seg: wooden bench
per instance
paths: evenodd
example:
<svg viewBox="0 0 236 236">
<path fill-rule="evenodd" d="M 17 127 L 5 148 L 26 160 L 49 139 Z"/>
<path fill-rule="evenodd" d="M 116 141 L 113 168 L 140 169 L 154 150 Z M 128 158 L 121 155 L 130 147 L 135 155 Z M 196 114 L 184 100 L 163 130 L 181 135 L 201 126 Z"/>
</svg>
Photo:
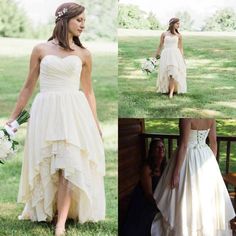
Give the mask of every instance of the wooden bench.
<svg viewBox="0 0 236 236">
<path fill-rule="evenodd" d="M 236 186 L 236 173 L 230 173 L 223 175 L 223 178 L 225 182 L 234 186 L 235 188 Z"/>
<path fill-rule="evenodd" d="M 223 174 L 223 178 L 227 186 L 229 184 L 232 185 L 236 190 L 236 173 L 229 173 L 224 175 Z M 236 196 L 234 193 L 234 206 L 236 206 Z"/>
<path fill-rule="evenodd" d="M 223 174 L 223 178 L 227 186 L 227 184 L 228 184 L 232 185 L 236 190 L 236 173 L 229 173 L 224 175 Z M 234 232 L 234 236 L 235 235 L 236 229 L 236 218 L 235 218 L 231 220 L 230 225 L 231 223 L 231 228 Z M 236 196 L 235 192 L 236 192 L 235 190 L 234 194 L 230 194 L 232 197 L 233 195 L 234 203 L 234 208 L 236 205 Z"/>
</svg>

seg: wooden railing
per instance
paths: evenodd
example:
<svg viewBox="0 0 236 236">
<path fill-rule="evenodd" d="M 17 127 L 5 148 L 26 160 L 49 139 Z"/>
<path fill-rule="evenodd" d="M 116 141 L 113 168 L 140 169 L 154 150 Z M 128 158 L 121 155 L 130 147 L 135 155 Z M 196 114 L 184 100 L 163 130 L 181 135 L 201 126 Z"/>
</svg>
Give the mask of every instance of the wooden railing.
<svg viewBox="0 0 236 236">
<path fill-rule="evenodd" d="M 223 174 L 228 174 L 230 170 L 230 166 L 232 153 L 231 152 L 232 148 L 232 144 L 233 142 L 236 146 L 236 137 L 231 137 L 223 136 L 219 135 L 218 137 L 217 135 L 217 144 L 218 148 L 217 149 L 217 154 L 216 158 L 218 163 L 222 160 L 221 159 L 222 150 L 224 153 L 223 146 L 227 147 L 226 148 L 225 152 L 226 158 L 225 169 L 223 172 Z M 166 147 L 167 156 L 168 160 L 171 156 L 173 151 L 176 147 L 178 143 L 178 141 L 179 135 L 171 134 L 150 133 L 143 133 L 142 136 L 146 141 L 151 139 L 154 138 L 159 138 L 163 139 Z M 235 168 L 235 173 L 236 171 L 236 166 Z M 146 145 L 146 149 L 148 148 Z M 235 165 L 236 163 L 236 162 L 234 163 Z M 207 142 L 208 144 L 208 139 Z M 174 145 L 175 143 L 175 147 Z"/>
</svg>

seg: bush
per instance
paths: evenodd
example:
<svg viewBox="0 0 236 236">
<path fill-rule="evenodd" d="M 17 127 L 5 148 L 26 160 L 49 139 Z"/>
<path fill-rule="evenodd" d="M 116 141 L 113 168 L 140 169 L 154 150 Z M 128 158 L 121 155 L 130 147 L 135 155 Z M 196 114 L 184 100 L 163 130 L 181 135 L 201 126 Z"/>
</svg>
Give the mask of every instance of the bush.
<svg viewBox="0 0 236 236">
<path fill-rule="evenodd" d="M 148 19 L 150 25 L 149 26 L 150 29 L 152 30 L 156 30 L 161 28 L 160 22 L 159 22 L 154 13 L 150 12 L 147 18 L 147 21 Z"/>
<path fill-rule="evenodd" d="M 181 29 L 183 30 L 192 31 L 193 21 L 191 18 L 191 15 L 186 11 L 182 11 L 184 12 L 177 12 L 176 14 L 176 18 L 177 16 L 180 20 Z"/>
<path fill-rule="evenodd" d="M 83 37 L 87 40 L 95 40 L 101 38 L 115 41 L 117 37 L 117 9 L 116 5 L 113 0 L 95 0 L 91 1 L 85 0 L 79 0 L 78 3 L 84 5 L 86 9 L 87 20 L 86 21 L 86 33 Z"/>
<path fill-rule="evenodd" d="M 23 9 L 19 8 L 17 4 L 12 0 L 1 0 L 0 3 L 0 36 L 5 37 L 25 37 L 30 35 L 31 33 L 31 28 L 32 30 L 31 24 L 25 13 Z"/>
<path fill-rule="evenodd" d="M 150 29 L 155 30 L 160 28 L 160 24 L 158 20 L 155 15 L 151 12 L 147 15 L 148 14 L 144 11 L 140 10 L 138 6 L 130 4 L 130 5 L 119 4 L 118 20 L 118 24 L 120 28 L 135 29 Z"/>
<path fill-rule="evenodd" d="M 202 28 L 203 31 L 232 31 L 236 30 L 236 13 L 232 9 L 226 8 L 225 9 L 219 10 L 211 17 L 209 17 L 206 21 L 206 23 Z"/>
</svg>

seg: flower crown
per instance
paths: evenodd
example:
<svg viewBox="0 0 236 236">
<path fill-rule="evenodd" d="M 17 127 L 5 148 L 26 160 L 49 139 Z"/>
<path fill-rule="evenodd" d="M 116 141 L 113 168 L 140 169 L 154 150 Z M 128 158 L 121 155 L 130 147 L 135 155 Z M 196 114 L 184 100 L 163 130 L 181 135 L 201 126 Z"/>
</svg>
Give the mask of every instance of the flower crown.
<svg viewBox="0 0 236 236">
<path fill-rule="evenodd" d="M 62 11 L 58 11 L 56 15 L 56 22 L 62 18 L 68 10 L 67 8 L 63 8 Z"/>
</svg>

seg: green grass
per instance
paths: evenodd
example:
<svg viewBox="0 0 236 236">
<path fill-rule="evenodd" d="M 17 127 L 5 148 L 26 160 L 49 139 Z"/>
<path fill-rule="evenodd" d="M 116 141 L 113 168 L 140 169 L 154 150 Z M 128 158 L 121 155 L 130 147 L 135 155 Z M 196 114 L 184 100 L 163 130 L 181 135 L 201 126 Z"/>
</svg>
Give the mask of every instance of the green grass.
<svg viewBox="0 0 236 236">
<path fill-rule="evenodd" d="M 178 119 L 145 119 L 145 131 L 148 132 L 154 133 L 171 134 L 179 134 Z M 217 135 L 221 135 L 229 137 L 235 137 L 236 135 L 236 120 L 234 119 L 218 119 L 216 120 L 217 124 Z M 226 158 L 226 144 L 227 143 L 223 142 L 220 145 L 220 160 L 219 165 L 222 172 L 223 174 L 225 170 Z M 236 142 L 232 142 L 231 145 L 230 166 L 230 172 L 236 172 Z M 174 144 L 176 148 L 176 141 Z"/>
<path fill-rule="evenodd" d="M 167 117 L 165 118 L 176 117 L 236 117 L 236 95 L 235 91 L 236 87 L 236 69 L 235 65 L 236 61 L 236 37 L 208 36 L 183 36 L 184 46 L 184 50 L 187 66 L 187 76 L 188 94 L 175 96 L 171 101 L 166 95 L 159 94 L 155 92 L 157 74 L 156 72 L 148 76 L 140 70 L 140 64 L 143 58 L 154 56 L 159 40 L 158 34 L 157 37 L 147 36 L 149 37 L 124 36 L 119 38 L 119 67 L 118 71 L 119 75 L 118 83 L 119 87 L 119 117 L 142 117 L 146 118 L 153 117 Z"/>
<path fill-rule="evenodd" d="M 85 236 L 94 235 L 117 235 L 117 78 L 117 58 L 115 53 L 96 53 L 93 57 L 93 84 L 97 100 L 98 115 L 100 120 L 103 131 L 106 159 L 106 171 L 105 184 L 107 211 L 105 222 L 80 224 L 72 222 L 68 223 L 67 235 L 81 235 Z M 26 125 L 23 125 L 18 132 L 16 140 L 20 142 L 18 152 L 15 158 L 0 166 L 0 236 L 8 236 L 12 235 L 17 236 L 33 236 L 53 235 L 54 230 L 51 224 L 47 223 L 39 223 L 27 221 L 19 221 L 17 218 L 24 206 L 16 203 L 17 197 L 23 152 L 23 148 L 26 131 Z M 4 123 L 8 118 L 13 108 L 19 92 L 28 72 L 28 67 L 29 57 L 23 55 L 18 57 L 2 56 L 0 51 L 0 125 Z M 33 97 L 26 108 L 29 110 Z M 38 90 L 38 86 L 34 93 L 34 97 Z"/>
</svg>

